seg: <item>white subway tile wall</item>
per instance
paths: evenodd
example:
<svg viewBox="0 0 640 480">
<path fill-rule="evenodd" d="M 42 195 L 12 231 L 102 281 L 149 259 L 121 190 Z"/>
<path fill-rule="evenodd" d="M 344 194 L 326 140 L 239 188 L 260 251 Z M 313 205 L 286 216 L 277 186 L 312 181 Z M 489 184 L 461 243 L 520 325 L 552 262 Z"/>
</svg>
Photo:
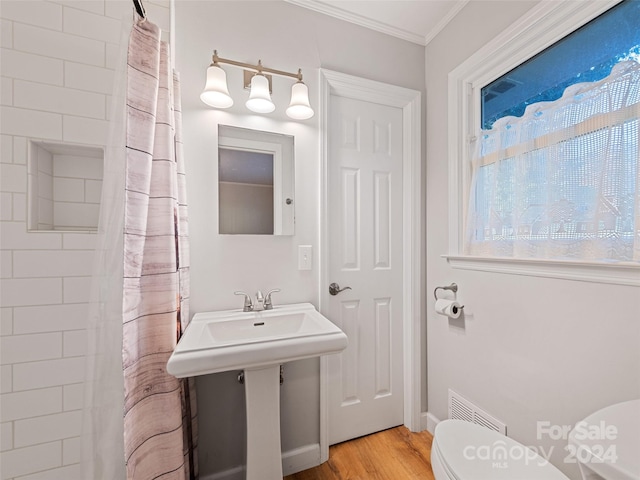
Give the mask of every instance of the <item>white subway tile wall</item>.
<svg viewBox="0 0 640 480">
<path fill-rule="evenodd" d="M 13 220 L 17 222 L 22 222 L 26 221 L 26 194 L 14 193 L 12 196 Z"/>
<path fill-rule="evenodd" d="M 4 192 L 18 192 L 22 193 L 26 192 L 26 170 L 19 165 L 7 164 L 0 164 L 0 190 Z"/>
<path fill-rule="evenodd" d="M 2 307 L 4 308 L 0 308 L 0 336 L 11 335 L 13 334 L 13 310 L 10 308 L 6 308 Z"/>
<path fill-rule="evenodd" d="M 0 192 L 0 221 L 8 221 L 12 220 L 13 212 L 13 195 L 9 192 Z"/>
<path fill-rule="evenodd" d="M 12 48 L 12 41 L 13 31 L 12 27 L 13 25 L 11 21 L 0 19 L 0 46 L 5 47 Z"/>
<path fill-rule="evenodd" d="M 14 136 L 13 147 L 13 163 L 18 164 L 27 164 L 27 138 L 18 136 Z M 1 73 L 1 67 L 0 70 Z"/>
<path fill-rule="evenodd" d="M 0 105 L 12 105 L 13 99 L 13 80 L 9 78 L 2 77 L 0 80 Z"/>
<path fill-rule="evenodd" d="M 12 137 L 8 135 L 0 135 L 0 163 L 13 163 L 13 146 Z M 0 58 L 4 60 L 1 56 Z"/>
<path fill-rule="evenodd" d="M 13 20 L 17 22 L 30 24 L 56 30 L 62 30 L 62 6 L 56 4 L 43 1 L 32 1 L 32 5 L 31 9 L 25 9 L 17 2 L 11 2 L 3 3 L 2 8 L 2 15 L 4 19 Z"/>
<path fill-rule="evenodd" d="M 97 94 L 79 90 L 75 90 L 64 87 L 53 86 L 21 80 L 14 80 L 13 97 L 13 106 L 22 108 L 42 110 L 46 111 L 99 119 L 105 119 L 105 102 L 104 93 Z"/>
<path fill-rule="evenodd" d="M 43 187 L 37 207 L 44 218 L 51 215 L 53 226 L 57 201 L 75 206 L 78 223 L 95 226 L 102 187 L 101 162 L 89 157 L 74 161 L 56 153 L 48 164 L 45 156 L 40 169 L 28 171 L 29 143 L 34 142 L 65 142 L 104 147 L 108 128 L 108 112 L 121 33 L 121 17 L 132 14 L 132 0 L 67 0 L 43 1 L 3 0 L 0 14 L 0 266 L 0 480 L 81 480 L 80 461 L 81 412 L 83 405 L 86 334 L 91 268 L 95 237 L 92 233 L 27 231 L 27 184 L 33 174 L 43 175 Z M 167 31 L 170 24 L 170 0 L 146 0 L 145 5 L 150 19 Z"/>
<path fill-rule="evenodd" d="M 0 107 L 0 118 L 3 133 L 16 136 L 43 138 L 58 140 L 62 140 L 62 115 L 5 106 Z"/>
<path fill-rule="evenodd" d="M 63 85 L 63 73 L 65 61 L 49 58 L 10 49 L 3 48 L 1 52 L 2 64 L 2 75 L 7 75 L 14 79 L 18 79 L 38 81 L 42 81 L 44 77 L 49 85 Z M 45 71 L 46 75 L 42 76 Z"/>
</svg>

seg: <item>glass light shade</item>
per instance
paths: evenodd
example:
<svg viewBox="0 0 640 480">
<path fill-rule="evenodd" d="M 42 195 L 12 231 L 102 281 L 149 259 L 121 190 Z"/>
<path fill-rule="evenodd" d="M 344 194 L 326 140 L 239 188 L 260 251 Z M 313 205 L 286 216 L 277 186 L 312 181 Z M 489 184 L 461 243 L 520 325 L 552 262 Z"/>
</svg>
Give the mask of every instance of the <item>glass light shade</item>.
<svg viewBox="0 0 640 480">
<path fill-rule="evenodd" d="M 310 105 L 308 94 L 308 87 L 303 82 L 299 81 L 292 86 L 291 100 L 289 106 L 286 111 L 288 117 L 298 120 L 303 120 L 311 118 L 314 114 L 314 112 Z"/>
<path fill-rule="evenodd" d="M 257 74 L 252 77 L 251 83 L 250 96 L 246 103 L 246 107 L 250 110 L 257 113 L 269 113 L 275 111 L 275 106 L 271 99 L 268 80 L 263 74 Z"/>
<path fill-rule="evenodd" d="M 207 105 L 217 108 L 230 108 L 233 104 L 233 99 L 230 97 L 227 85 L 226 74 L 224 70 L 218 66 L 212 65 L 207 68 L 207 75 L 206 84 L 204 89 L 199 98 Z"/>
</svg>

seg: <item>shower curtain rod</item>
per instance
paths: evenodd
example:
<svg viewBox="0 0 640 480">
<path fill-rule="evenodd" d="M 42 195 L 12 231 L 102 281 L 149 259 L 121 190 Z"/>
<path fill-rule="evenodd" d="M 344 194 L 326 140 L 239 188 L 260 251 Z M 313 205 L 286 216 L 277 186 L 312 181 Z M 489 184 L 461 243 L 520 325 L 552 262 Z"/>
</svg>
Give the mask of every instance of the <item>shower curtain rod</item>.
<svg viewBox="0 0 640 480">
<path fill-rule="evenodd" d="M 142 4 L 142 0 L 133 0 L 133 3 L 136 10 L 139 16 L 143 18 L 143 19 L 146 18 L 146 13 L 144 8 Z"/>
</svg>

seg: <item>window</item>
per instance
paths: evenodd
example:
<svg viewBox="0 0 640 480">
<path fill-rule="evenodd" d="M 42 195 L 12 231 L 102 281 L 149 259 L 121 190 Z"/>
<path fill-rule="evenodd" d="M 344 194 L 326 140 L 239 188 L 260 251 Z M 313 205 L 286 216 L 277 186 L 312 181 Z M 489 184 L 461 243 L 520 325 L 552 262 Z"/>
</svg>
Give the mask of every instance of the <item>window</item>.
<svg viewBox="0 0 640 480">
<path fill-rule="evenodd" d="M 544 101 L 553 101 L 561 98 L 566 88 L 577 83 L 598 81 L 608 76 L 615 65 L 625 60 L 640 59 L 640 0 L 625 0 L 607 11 L 481 89 L 481 106 L 482 126 L 484 130 L 490 129 L 497 119 L 507 116 L 521 117 L 528 105 Z"/>
<path fill-rule="evenodd" d="M 562 2 L 558 5 L 541 5 L 497 41 L 487 46 L 450 74 L 450 176 L 451 238 L 449 261 L 460 266 L 464 256 L 491 258 L 536 268 L 540 262 L 589 264 L 623 262 L 612 276 L 629 267 L 622 277 L 638 276 L 640 226 L 636 224 L 638 201 L 638 133 L 640 68 L 636 62 L 619 63 L 639 56 L 640 36 L 636 27 L 640 21 L 640 1 L 627 0 L 614 6 L 618 2 L 590 2 L 582 9 L 573 2 Z"/>
</svg>

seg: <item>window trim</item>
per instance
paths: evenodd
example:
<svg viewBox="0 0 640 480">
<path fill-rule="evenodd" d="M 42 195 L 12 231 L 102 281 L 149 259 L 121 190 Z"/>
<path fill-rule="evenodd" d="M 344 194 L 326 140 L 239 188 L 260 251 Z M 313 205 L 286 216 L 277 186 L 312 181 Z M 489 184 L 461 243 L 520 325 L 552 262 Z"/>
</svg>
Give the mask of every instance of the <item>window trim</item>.
<svg viewBox="0 0 640 480">
<path fill-rule="evenodd" d="M 591 0 L 587 2 L 542 2 L 534 7 L 521 18 L 449 73 L 448 80 L 448 148 L 449 232 L 448 254 L 443 255 L 453 268 L 457 268 L 618 284 L 640 286 L 640 267 L 634 263 L 606 263 L 484 257 L 464 256 L 463 245 L 465 230 L 465 212 L 469 197 L 469 186 L 471 182 L 471 146 L 475 140 L 474 133 L 480 130 L 480 89 L 620 2 L 622 0 Z"/>
</svg>

